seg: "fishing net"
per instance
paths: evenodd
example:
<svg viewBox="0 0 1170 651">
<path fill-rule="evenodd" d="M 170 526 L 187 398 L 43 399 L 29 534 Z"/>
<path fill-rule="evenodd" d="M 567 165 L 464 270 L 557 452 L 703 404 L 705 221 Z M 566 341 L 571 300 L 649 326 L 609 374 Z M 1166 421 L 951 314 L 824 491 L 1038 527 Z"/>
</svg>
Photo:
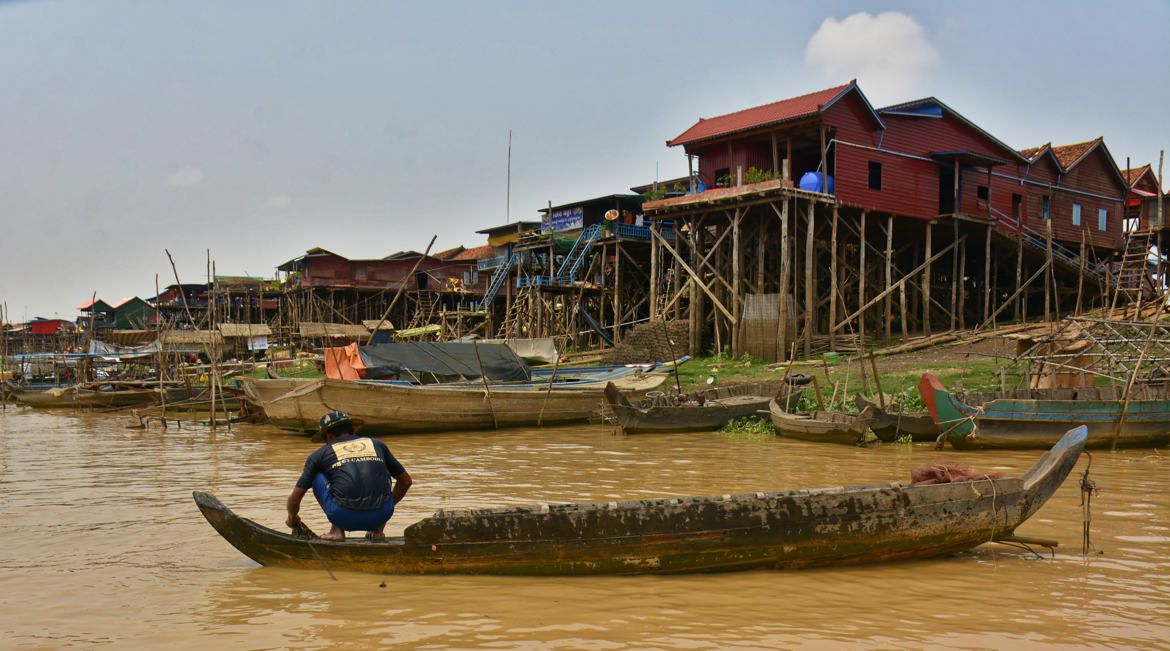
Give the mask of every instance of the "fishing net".
<svg viewBox="0 0 1170 651">
<path fill-rule="evenodd" d="M 946 460 L 938 460 L 911 469 L 911 485 L 924 485 L 959 482 L 974 481 L 986 479 L 1000 479 L 1004 476 L 1002 472 L 995 471 L 987 472 L 974 471 L 964 463 Z"/>
</svg>

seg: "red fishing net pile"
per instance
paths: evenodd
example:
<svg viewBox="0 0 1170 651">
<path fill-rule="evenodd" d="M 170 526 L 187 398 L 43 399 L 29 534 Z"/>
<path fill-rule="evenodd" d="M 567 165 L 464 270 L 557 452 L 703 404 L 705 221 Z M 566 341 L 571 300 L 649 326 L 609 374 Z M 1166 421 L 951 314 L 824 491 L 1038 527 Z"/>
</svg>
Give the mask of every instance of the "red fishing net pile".
<svg viewBox="0 0 1170 651">
<path fill-rule="evenodd" d="M 959 462 L 944 460 L 939 460 L 911 469 L 911 485 L 923 485 L 970 481 L 989 479 L 1000 479 L 1004 476 L 1002 472 L 995 471 L 989 472 L 979 472 L 971 470 L 969 466 Z"/>
</svg>

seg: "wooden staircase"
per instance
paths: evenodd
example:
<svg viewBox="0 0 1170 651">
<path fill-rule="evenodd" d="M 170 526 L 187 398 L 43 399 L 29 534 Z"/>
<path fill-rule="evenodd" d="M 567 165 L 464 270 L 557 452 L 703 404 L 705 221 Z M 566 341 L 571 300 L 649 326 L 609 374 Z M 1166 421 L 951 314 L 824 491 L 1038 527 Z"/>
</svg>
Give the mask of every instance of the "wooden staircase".
<svg viewBox="0 0 1170 651">
<path fill-rule="evenodd" d="M 439 293 L 431 291 L 424 291 L 418 293 L 416 308 L 409 324 L 407 330 L 426 325 L 429 323 L 439 302 Z"/>
</svg>

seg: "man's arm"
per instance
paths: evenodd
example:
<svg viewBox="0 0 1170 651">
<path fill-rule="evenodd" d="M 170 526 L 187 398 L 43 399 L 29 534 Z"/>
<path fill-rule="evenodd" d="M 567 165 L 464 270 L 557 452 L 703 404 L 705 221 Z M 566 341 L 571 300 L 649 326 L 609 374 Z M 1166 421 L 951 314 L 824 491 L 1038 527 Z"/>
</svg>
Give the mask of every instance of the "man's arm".
<svg viewBox="0 0 1170 651">
<path fill-rule="evenodd" d="M 404 470 L 400 474 L 394 477 L 395 482 L 392 492 L 392 498 L 396 506 L 402 500 L 412 485 L 412 479 L 408 472 Z"/>
<path fill-rule="evenodd" d="M 288 518 L 286 521 L 286 526 L 293 527 L 302 521 L 298 515 L 301 502 L 308 489 L 298 487 L 294 487 L 287 500 L 287 506 Z"/>
</svg>

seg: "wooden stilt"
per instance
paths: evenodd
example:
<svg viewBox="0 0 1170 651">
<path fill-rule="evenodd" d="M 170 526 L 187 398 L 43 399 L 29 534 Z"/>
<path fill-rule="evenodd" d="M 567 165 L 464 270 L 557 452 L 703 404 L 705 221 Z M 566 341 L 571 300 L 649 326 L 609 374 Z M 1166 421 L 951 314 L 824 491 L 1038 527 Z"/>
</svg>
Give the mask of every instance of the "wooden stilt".
<svg viewBox="0 0 1170 651">
<path fill-rule="evenodd" d="M 959 299 L 957 307 L 959 328 L 966 329 L 965 320 L 967 299 L 966 282 L 965 283 L 968 245 L 965 241 L 960 248 L 958 280 L 959 284 Z"/>
<path fill-rule="evenodd" d="M 814 320 L 814 312 L 816 308 L 816 298 L 814 294 L 813 277 L 814 229 L 815 225 L 814 208 L 814 201 L 809 198 L 806 225 L 807 229 L 805 246 L 804 285 L 805 314 L 804 323 L 804 354 L 806 358 L 811 356 L 812 335 Z"/>
<path fill-rule="evenodd" d="M 741 277 L 742 264 L 741 255 L 741 220 L 742 216 L 741 209 L 737 206 L 732 222 L 732 286 L 731 307 L 737 318 L 730 325 L 731 346 L 735 357 L 739 358 L 743 353 L 740 338 L 739 318 L 742 314 L 741 304 L 742 300 Z"/>
<path fill-rule="evenodd" d="M 985 251 L 983 313 L 983 318 L 986 322 L 989 316 L 991 308 L 991 291 L 993 279 L 991 275 L 991 261 L 992 239 L 993 234 L 992 230 L 993 226 L 988 224 L 985 236 Z"/>
<path fill-rule="evenodd" d="M 859 307 L 865 304 L 866 283 L 868 272 L 866 265 L 866 224 L 867 210 L 862 210 L 860 218 L 859 229 L 859 272 L 858 279 L 859 283 L 858 292 L 858 305 Z M 865 314 L 859 315 L 859 343 L 862 349 L 865 347 Z"/>
<path fill-rule="evenodd" d="M 922 282 L 922 304 L 921 302 L 923 332 L 925 336 L 930 336 L 931 332 L 931 323 L 930 316 L 931 308 L 930 304 L 931 292 L 931 287 L 932 265 L 928 262 L 926 265 Z M 929 261 L 932 257 L 932 238 L 933 224 L 929 222 L 926 224 L 925 241 L 925 248 L 924 259 Z"/>
<path fill-rule="evenodd" d="M 1051 322 L 1051 297 L 1050 292 L 1052 284 L 1048 279 L 1053 276 L 1052 262 L 1053 258 L 1051 218 L 1045 220 L 1046 230 L 1046 261 L 1047 267 L 1044 291 L 1044 313 L 1045 321 Z"/>
<path fill-rule="evenodd" d="M 950 321 L 950 329 L 955 330 L 957 326 L 957 313 L 961 311 L 958 307 L 959 298 L 958 293 L 959 273 L 959 258 L 961 253 L 961 249 L 956 249 L 952 254 L 951 294 L 950 301 L 952 307 Z M 957 241 L 959 236 L 959 224 L 957 219 L 952 219 L 953 233 L 953 240 Z"/>
<path fill-rule="evenodd" d="M 832 211 L 830 246 L 830 285 L 829 318 L 830 324 L 836 324 L 837 318 L 838 282 L 839 278 L 838 269 L 838 252 L 837 241 L 839 214 L 838 207 L 834 204 Z M 830 330 L 829 337 L 829 348 L 834 351 L 837 349 L 836 330 Z"/>
<path fill-rule="evenodd" d="M 781 204 L 781 208 L 777 211 L 775 204 L 770 204 L 780 220 L 780 255 L 781 261 L 779 295 L 778 324 L 778 355 L 789 353 L 789 346 L 787 338 L 789 316 L 788 312 L 791 278 L 791 258 L 789 252 L 789 208 L 790 200 L 786 198 Z"/>
<path fill-rule="evenodd" d="M 893 231 L 894 219 L 892 215 L 887 216 L 886 239 L 886 247 L 884 256 L 885 270 L 885 281 L 883 289 L 888 289 L 892 284 Z M 892 332 L 891 332 L 893 317 L 891 297 L 887 295 L 884 304 L 883 314 L 885 318 L 885 326 L 884 331 L 886 346 L 890 344 L 892 337 Z M 901 318 L 905 318 L 904 310 Z"/>
</svg>

